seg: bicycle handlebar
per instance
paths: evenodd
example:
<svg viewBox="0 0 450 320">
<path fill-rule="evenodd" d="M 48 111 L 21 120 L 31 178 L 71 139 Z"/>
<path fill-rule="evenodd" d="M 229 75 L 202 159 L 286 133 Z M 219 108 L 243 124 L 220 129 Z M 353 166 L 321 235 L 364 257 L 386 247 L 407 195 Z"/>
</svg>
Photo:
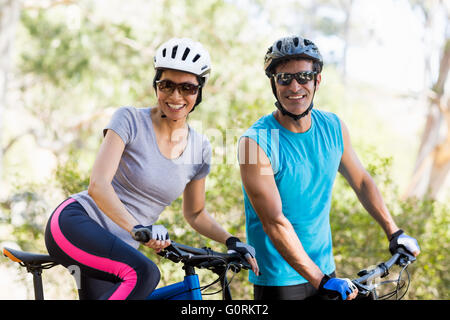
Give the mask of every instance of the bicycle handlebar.
<svg viewBox="0 0 450 320">
<path fill-rule="evenodd" d="M 359 278 L 353 279 L 352 282 L 357 286 L 359 291 L 359 295 L 364 296 L 368 295 L 375 287 L 371 282 L 376 279 L 385 277 L 389 274 L 389 270 L 396 264 L 402 267 L 406 268 L 409 264 L 413 263 L 416 259 L 413 255 L 409 254 L 405 249 L 399 248 L 395 254 L 388 260 L 379 264 L 373 269 L 369 271 L 365 270 L 361 270 L 358 274 Z"/>
<path fill-rule="evenodd" d="M 238 252 L 228 253 L 223 253 L 214 251 L 207 247 L 201 248 L 197 248 L 181 244 L 171 241 L 171 244 L 157 254 L 177 263 L 181 262 L 185 265 L 200 268 L 205 268 L 213 271 L 225 268 L 226 267 L 231 265 L 233 272 L 238 272 L 242 269 L 251 269 L 250 265 Z"/>
</svg>

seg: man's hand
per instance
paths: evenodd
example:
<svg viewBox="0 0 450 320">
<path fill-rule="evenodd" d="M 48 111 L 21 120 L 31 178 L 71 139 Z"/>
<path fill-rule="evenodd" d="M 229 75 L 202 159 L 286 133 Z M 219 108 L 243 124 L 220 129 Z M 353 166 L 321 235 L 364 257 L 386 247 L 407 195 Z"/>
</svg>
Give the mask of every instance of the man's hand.
<svg viewBox="0 0 450 320">
<path fill-rule="evenodd" d="M 401 230 L 401 229 L 391 235 L 390 240 L 389 249 L 392 255 L 396 252 L 399 247 L 402 247 L 415 256 L 417 256 L 420 252 L 420 248 L 418 244 L 417 240 L 405 234 L 403 230 Z"/>
<path fill-rule="evenodd" d="M 328 277 L 330 276 L 325 275 L 322 279 L 319 286 L 319 295 L 325 296 L 331 299 L 339 298 L 343 300 L 351 300 L 355 298 L 358 292 L 358 290 L 354 284 L 348 279 L 334 278 Z"/>
</svg>

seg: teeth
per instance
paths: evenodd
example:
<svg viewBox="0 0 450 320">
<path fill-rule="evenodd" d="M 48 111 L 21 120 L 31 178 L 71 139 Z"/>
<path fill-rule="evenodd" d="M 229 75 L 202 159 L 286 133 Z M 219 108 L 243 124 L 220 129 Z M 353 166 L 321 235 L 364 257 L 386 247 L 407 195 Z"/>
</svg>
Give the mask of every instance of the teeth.
<svg viewBox="0 0 450 320">
<path fill-rule="evenodd" d="M 169 107 L 173 109 L 177 109 L 176 110 L 180 109 L 184 107 L 184 104 L 168 104 Z"/>
<path fill-rule="evenodd" d="M 288 96 L 288 99 L 293 99 L 295 100 L 304 98 L 306 95 L 297 95 L 295 96 Z"/>
</svg>

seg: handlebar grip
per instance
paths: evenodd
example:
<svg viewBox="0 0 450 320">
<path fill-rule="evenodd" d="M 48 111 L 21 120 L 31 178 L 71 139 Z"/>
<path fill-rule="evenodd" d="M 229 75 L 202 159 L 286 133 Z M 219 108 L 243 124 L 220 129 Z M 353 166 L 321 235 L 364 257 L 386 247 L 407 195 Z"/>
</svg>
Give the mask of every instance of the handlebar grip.
<svg viewBox="0 0 450 320">
<path fill-rule="evenodd" d="M 413 263 L 416 259 L 409 251 L 400 247 L 399 249 L 398 247 L 397 253 L 401 255 L 400 256 L 398 262 L 400 265 L 404 265 L 408 263 Z"/>
<path fill-rule="evenodd" d="M 149 234 L 144 231 L 139 230 L 134 233 L 134 238 L 135 240 L 143 243 L 147 243 L 150 239 Z"/>
<path fill-rule="evenodd" d="M 228 250 L 227 253 L 233 257 L 238 261 L 239 261 L 242 266 L 246 269 L 252 269 L 250 264 L 249 263 L 246 259 L 246 257 L 244 257 L 240 254 L 234 250 Z"/>
</svg>

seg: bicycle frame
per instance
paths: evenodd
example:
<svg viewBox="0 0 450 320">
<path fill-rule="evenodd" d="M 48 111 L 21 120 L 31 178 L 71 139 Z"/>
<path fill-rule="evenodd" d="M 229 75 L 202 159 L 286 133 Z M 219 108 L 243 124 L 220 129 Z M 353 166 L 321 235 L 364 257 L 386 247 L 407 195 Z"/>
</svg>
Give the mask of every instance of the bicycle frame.
<svg viewBox="0 0 450 320">
<path fill-rule="evenodd" d="M 183 281 L 179 282 L 163 287 L 157 289 L 153 291 L 151 295 L 146 300 L 202 300 L 202 294 L 200 288 L 200 284 L 199 279 L 197 273 L 192 275 L 186 275 Z"/>
<path fill-rule="evenodd" d="M 206 267 L 210 270 L 219 275 L 219 279 L 223 290 L 223 300 L 232 300 L 231 294 L 226 277 L 226 267 L 214 264 L 214 258 L 237 260 L 236 255 L 230 254 L 223 254 L 215 252 L 207 248 L 200 249 L 178 244 L 175 247 L 171 245 L 171 251 L 167 249 L 159 254 L 175 262 L 183 261 L 184 265 L 185 275 L 184 280 L 154 290 L 145 300 L 202 300 L 203 298 L 199 278 L 195 271 L 195 267 L 199 268 Z M 44 297 L 41 274 L 43 269 L 48 269 L 59 264 L 48 255 L 25 252 L 8 248 L 3 248 L 3 254 L 15 262 L 18 262 L 22 267 L 26 267 L 27 271 L 33 274 L 33 282 L 36 300 L 43 300 Z M 245 261 L 239 268 L 251 268 Z M 197 263 L 202 263 L 205 265 L 197 265 Z M 188 262 L 194 263 L 190 266 Z"/>
<path fill-rule="evenodd" d="M 179 282 L 162 287 L 154 290 L 146 300 L 203 300 L 199 278 L 195 271 L 194 266 L 184 265 L 183 268 L 185 272 L 184 280 Z M 198 249 L 178 244 L 177 245 L 177 249 L 168 252 L 164 251 L 158 254 L 176 262 L 182 257 L 177 255 L 177 257 L 171 256 L 176 250 L 179 255 L 181 249 L 188 250 L 184 252 L 194 253 L 204 257 L 204 249 Z M 221 276 L 226 269 L 221 267 L 217 267 L 212 271 L 218 275 L 223 292 L 223 300 L 232 300 L 231 292 L 228 286 L 228 282 L 225 276 Z"/>
</svg>

